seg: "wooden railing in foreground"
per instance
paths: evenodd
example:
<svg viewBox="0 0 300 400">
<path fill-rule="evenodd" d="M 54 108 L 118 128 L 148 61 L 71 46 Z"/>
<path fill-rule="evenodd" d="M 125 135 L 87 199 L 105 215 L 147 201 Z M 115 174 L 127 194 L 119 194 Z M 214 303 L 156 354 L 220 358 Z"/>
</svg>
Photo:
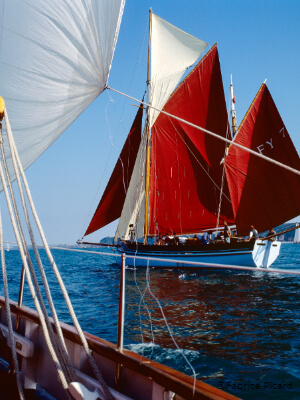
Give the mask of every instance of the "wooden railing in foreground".
<svg viewBox="0 0 300 400">
<path fill-rule="evenodd" d="M 194 379 L 184 374 L 173 369 L 146 358 L 131 351 L 125 349 L 121 352 L 117 350 L 117 346 L 109 342 L 91 334 L 85 333 L 90 349 L 94 352 L 142 376 L 150 378 L 158 384 L 167 389 L 175 393 L 185 399 L 196 400 L 219 400 L 224 399 L 233 400 L 238 398 L 203 382 L 197 380 L 195 386 L 195 391 L 193 390 L 194 386 Z M 37 312 L 27 307 L 18 307 L 16 302 L 11 301 L 11 312 L 16 315 L 40 325 Z M 81 344 L 78 334 L 75 328 L 65 323 L 61 322 L 62 331 L 65 338 L 75 343 Z M 4 298 L 0 296 L 0 307 L 6 308 Z"/>
</svg>

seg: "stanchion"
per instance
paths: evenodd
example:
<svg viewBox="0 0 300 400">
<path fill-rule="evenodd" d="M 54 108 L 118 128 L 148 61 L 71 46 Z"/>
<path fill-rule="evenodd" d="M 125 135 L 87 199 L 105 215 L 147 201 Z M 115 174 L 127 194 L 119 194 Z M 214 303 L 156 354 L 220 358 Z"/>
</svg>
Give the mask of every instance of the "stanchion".
<svg viewBox="0 0 300 400">
<path fill-rule="evenodd" d="M 117 347 L 120 352 L 124 351 L 123 350 L 124 334 L 124 324 L 125 302 L 125 255 L 124 253 L 122 254 L 121 263 L 120 288 L 119 297 L 119 302 L 118 325 L 118 330 Z M 118 363 L 117 365 L 115 383 L 116 381 L 116 388 L 119 392 L 121 389 L 121 369 L 122 365 Z"/>
</svg>

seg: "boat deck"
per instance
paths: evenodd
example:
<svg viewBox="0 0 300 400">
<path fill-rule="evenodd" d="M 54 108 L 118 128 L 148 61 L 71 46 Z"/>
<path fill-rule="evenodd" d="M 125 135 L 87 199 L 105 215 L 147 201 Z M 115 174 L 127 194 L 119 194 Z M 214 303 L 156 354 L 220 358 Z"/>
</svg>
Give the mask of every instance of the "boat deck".
<svg viewBox="0 0 300 400">
<path fill-rule="evenodd" d="M 194 379 L 173 369 L 150 360 L 129 350 L 118 351 L 115 345 L 95 336 L 85 333 L 89 346 L 93 353 L 94 358 L 105 380 L 110 388 L 116 388 L 116 372 L 121 366 L 121 372 L 117 387 L 122 394 L 117 394 L 116 399 L 155 400 L 162 400 L 168 398 L 179 400 L 205 399 L 209 400 L 236 399 L 236 397 L 222 391 L 203 382 L 196 380 L 194 389 Z M 16 339 L 19 343 L 19 350 L 26 343 L 31 342 L 33 346 L 33 354 L 18 354 L 22 379 L 25 384 L 26 392 L 26 399 L 61 400 L 66 397 L 58 383 L 55 369 L 45 344 L 38 317 L 36 312 L 26 307 L 18 308 L 15 302 L 10 302 L 14 326 L 18 315 L 20 319 L 20 328 Z M 71 358 L 80 380 L 91 392 L 96 388 L 100 388 L 98 382 L 94 379 L 87 361 L 77 332 L 74 327 L 61 322 L 61 326 Z M 9 370 L 5 370 L 5 359 L 10 365 L 10 350 L 3 339 L 0 343 L 0 361 L 2 358 L 2 371 L 0 377 L 0 399 L 2 400 L 18 398 L 14 376 Z M 0 322 L 2 327 L 6 326 L 5 300 L 0 296 Z"/>
<path fill-rule="evenodd" d="M 222 241 L 215 241 L 208 244 L 203 244 L 200 240 L 194 241 L 190 240 L 183 244 L 181 243 L 177 245 L 174 244 L 158 245 L 153 244 L 149 245 L 145 245 L 141 243 L 131 242 L 124 242 L 126 248 L 131 251 L 158 253 L 175 253 L 198 252 L 203 252 L 230 251 L 236 250 L 251 251 L 254 249 L 255 239 L 249 242 L 233 240 L 232 239 L 231 243 L 226 243 Z"/>
</svg>

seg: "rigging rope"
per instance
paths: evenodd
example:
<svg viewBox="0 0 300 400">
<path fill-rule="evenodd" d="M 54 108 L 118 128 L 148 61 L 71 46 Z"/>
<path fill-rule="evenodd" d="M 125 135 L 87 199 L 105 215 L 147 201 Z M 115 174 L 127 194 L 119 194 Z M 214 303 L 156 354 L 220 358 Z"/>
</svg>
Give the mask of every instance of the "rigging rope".
<svg viewBox="0 0 300 400">
<path fill-rule="evenodd" d="M 8 140 L 12 158 L 13 165 L 17 181 L 25 218 L 32 245 L 35 257 L 45 290 L 46 296 L 52 315 L 58 337 L 58 342 L 56 339 L 41 293 L 28 250 L 27 249 L 18 211 L 9 175 L 5 156 L 3 146 L 1 146 L 1 151 L 12 200 L 17 223 L 23 246 L 34 282 L 35 287 L 42 309 L 48 329 L 50 334 L 51 340 L 62 367 L 69 383 L 75 380 L 76 375 L 75 370 L 72 364 L 67 351 L 62 332 L 50 291 L 46 275 L 42 263 L 37 247 L 31 224 L 19 174 L 19 170 L 16 164 L 15 152 L 13 147 L 11 129 L 7 114 L 5 114 Z"/>
<path fill-rule="evenodd" d="M 17 386 L 19 394 L 21 400 L 25 400 L 21 379 L 19 368 L 18 360 L 16 350 L 16 345 L 13 330 L 12 320 L 9 301 L 9 294 L 7 276 L 7 272 L 6 268 L 4 247 L 3 238 L 3 233 L 1 213 L 0 214 L 0 236 L 1 256 L 2 272 L 5 297 L 5 304 L 7 321 L 8 329 L 9 341 L 12 351 L 13 360 L 16 377 Z M 2 134 L 0 139 L 2 142 Z"/>
<path fill-rule="evenodd" d="M 201 262 L 189 261 L 179 261 L 184 264 L 188 267 L 189 266 L 194 267 L 205 268 L 209 267 L 219 269 L 227 269 L 251 271 L 257 272 L 258 271 L 269 273 L 274 273 L 294 275 L 300 275 L 300 270 L 281 270 L 274 268 L 249 267 L 245 266 L 236 266 L 221 264 Z M 121 254 L 110 253 L 93 251 L 87 250 L 82 250 L 59 247 L 51 246 L 51 249 L 61 250 L 65 251 L 86 253 L 101 256 L 105 255 L 106 256 L 121 258 Z M 151 257 L 140 256 L 126 255 L 126 259 L 127 258 L 142 260 L 149 260 L 167 262 L 174 263 L 174 259 Z"/>
<path fill-rule="evenodd" d="M 68 391 L 68 384 L 60 363 L 52 345 L 51 341 L 45 320 L 39 301 L 36 295 L 34 285 L 33 285 L 26 256 L 23 248 L 18 229 L 15 219 L 12 207 L 7 188 L 5 177 L 3 171 L 2 165 L 0 162 L 0 176 L 4 191 L 7 205 L 12 225 L 18 246 L 25 272 L 29 287 L 36 309 L 38 313 L 44 335 L 46 343 L 48 347 L 51 356 L 54 362 L 57 369 L 59 379 L 66 393 L 68 399 L 72 399 L 71 398 Z M 7 119 L 7 114 L 5 111 L 5 118 L 6 122 L 7 132 L 9 132 L 9 123 Z"/>
<path fill-rule="evenodd" d="M 27 181 L 22 167 L 9 124 L 7 113 L 5 113 L 7 126 L 7 134 L 11 143 L 12 153 L 22 178 L 29 203 L 47 255 L 53 270 L 58 281 L 74 324 L 77 330 L 88 359 L 91 365 L 96 377 L 103 388 L 105 395 L 108 400 L 113 400 L 114 398 L 108 388 L 96 364 L 88 345 L 85 337 L 76 316 L 65 287 L 46 240 L 43 230 L 36 212 Z M 13 215 L 3 174 L 2 169 L 0 164 L 0 172 L 12 222 L 22 259 L 25 269 L 26 275 L 35 305 L 39 314 L 44 333 L 51 355 L 58 367 L 58 373 L 64 388 L 66 389 L 68 398 L 70 398 L 69 392 L 67 391 L 68 385 L 55 353 L 51 345 L 50 339 L 40 307 L 34 291 L 29 271 L 27 262 L 21 243 Z"/>
<path fill-rule="evenodd" d="M 145 159 L 147 131 L 144 129 L 142 137 L 139 151 L 137 155 L 136 162 L 132 173 L 132 177 L 127 192 L 133 196 L 128 195 L 123 208 L 127 207 L 126 201 L 128 201 L 128 214 L 130 217 L 128 224 L 126 221 L 126 232 L 123 238 L 128 237 L 129 233 L 129 225 L 133 223 L 135 227 L 136 238 L 140 237 L 138 231 L 139 227 L 140 212 L 144 210 L 145 187 Z M 119 223 L 117 227 L 115 236 L 115 240 L 120 237 L 123 232 L 122 222 L 123 210 L 121 216 Z M 141 172 L 138 176 L 139 178 L 135 180 L 133 179 L 136 175 L 135 173 L 138 166 L 141 166 Z M 132 209 L 131 203 L 131 199 L 133 199 L 133 204 L 136 207 Z"/>
<path fill-rule="evenodd" d="M 217 231 L 219 228 L 219 222 L 221 210 L 222 198 L 223 190 L 224 186 L 225 168 L 225 163 L 221 163 L 223 164 L 222 175 L 221 187 L 219 203 L 217 220 L 216 229 Z M 226 138 L 228 138 L 229 134 L 229 119 L 228 121 L 226 133 Z M 227 152 L 227 148 L 225 143 L 224 156 L 223 158 L 224 160 Z M 227 109 L 227 116 L 229 116 L 229 113 Z M 227 196 L 225 195 L 224 195 L 225 197 Z M 231 204 L 231 201 L 230 202 Z"/>
<path fill-rule="evenodd" d="M 195 392 L 196 380 L 196 374 L 195 370 L 187 358 L 184 354 L 182 350 L 178 345 L 173 335 L 165 315 L 162 307 L 159 301 L 156 296 L 155 296 L 151 290 L 150 285 L 150 275 L 149 260 L 147 261 L 146 278 L 146 290 L 147 288 L 149 293 L 157 303 L 161 312 L 163 318 L 168 331 L 174 344 L 179 351 L 182 356 L 191 369 L 193 373 L 194 382 L 193 383 L 193 389 Z"/>
<path fill-rule="evenodd" d="M 231 145 L 235 146 L 252 154 L 274 164 L 300 176 L 300 171 L 290 167 L 277 161 L 254 151 L 246 147 L 236 143 L 232 140 L 227 139 L 220 136 L 210 131 L 198 126 L 183 119 L 166 112 L 160 109 L 158 109 L 145 102 L 141 102 L 137 99 L 122 92 L 107 86 L 106 88 L 116 92 L 135 101 L 143 104 L 159 112 L 186 124 L 192 127 L 210 135 Z"/>
<path fill-rule="evenodd" d="M 111 157 L 113 147 L 113 143 L 115 142 L 120 129 L 121 124 L 123 115 L 127 104 L 127 102 L 125 102 L 121 113 L 115 133 L 114 138 L 112 138 L 110 133 L 110 137 L 112 145 L 108 154 L 105 165 L 103 169 L 102 176 L 99 183 L 88 213 L 87 214 L 84 224 L 81 230 L 83 233 L 82 238 L 84 237 L 84 233 L 86 230 L 87 222 L 91 214 L 91 210 L 96 208 L 92 206 L 95 202 L 101 185 L 108 165 L 108 163 Z M 139 52 L 128 87 L 128 90 L 135 87 L 137 81 L 138 73 L 139 72 L 142 58 L 142 53 L 145 41 L 146 35 L 148 31 L 148 26 L 146 26 L 144 31 L 144 35 L 140 47 Z M 107 111 L 108 105 L 111 101 L 110 99 L 105 110 L 106 112 L 106 119 L 109 130 L 110 131 L 109 125 L 107 117 Z"/>
</svg>

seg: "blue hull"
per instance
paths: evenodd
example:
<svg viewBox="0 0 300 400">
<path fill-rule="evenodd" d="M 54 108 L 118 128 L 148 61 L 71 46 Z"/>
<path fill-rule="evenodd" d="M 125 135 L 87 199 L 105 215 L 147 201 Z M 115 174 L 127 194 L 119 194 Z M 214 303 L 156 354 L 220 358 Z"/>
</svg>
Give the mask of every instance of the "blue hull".
<svg viewBox="0 0 300 400">
<path fill-rule="evenodd" d="M 125 244 L 117 250 L 121 253 L 126 253 L 126 266 L 146 266 L 148 265 L 157 267 L 174 268 L 187 267 L 196 268 L 202 267 L 198 263 L 210 264 L 206 266 L 223 265 L 228 265 L 256 267 L 253 258 L 253 248 L 254 244 L 242 242 L 233 246 L 226 244 L 194 246 L 192 248 L 181 246 L 151 246 L 131 244 Z"/>
</svg>

